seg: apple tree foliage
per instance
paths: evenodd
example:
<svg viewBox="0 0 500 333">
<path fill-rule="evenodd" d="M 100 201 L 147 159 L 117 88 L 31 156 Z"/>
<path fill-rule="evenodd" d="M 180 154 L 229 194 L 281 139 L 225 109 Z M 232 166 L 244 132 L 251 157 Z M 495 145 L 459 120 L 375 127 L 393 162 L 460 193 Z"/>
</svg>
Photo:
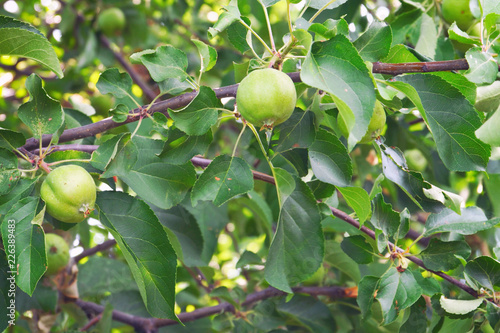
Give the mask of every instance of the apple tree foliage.
<svg viewBox="0 0 500 333">
<path fill-rule="evenodd" d="M 497 55 L 500 50 L 500 6 L 496 0 L 472 0 L 469 5 L 480 35 L 470 35 L 442 17 L 440 1 L 307 0 L 149 1 L 8 0 L 0 10 L 0 214 L 2 246 L 0 253 L 0 330 L 15 322 L 8 332 L 27 332 L 35 327 L 58 332 L 75 330 L 164 332 L 276 332 L 287 331 L 332 332 L 497 332 L 500 328 L 499 290 L 500 280 L 500 152 L 500 90 Z M 235 100 L 238 83 L 252 70 L 271 67 L 284 71 L 294 80 L 298 100 L 292 118 L 270 130 L 257 129 L 240 118 Z M 66 164 L 78 164 L 90 172 L 99 189 L 93 215 L 75 226 L 50 217 L 40 196 L 40 186 L 48 171 Z M 58 232 L 71 244 L 72 262 L 56 276 L 47 276 L 44 233 Z M 128 22 L 121 33 L 106 36 L 98 29 L 98 15 L 108 8 L 120 8 Z M 380 136 L 367 145 L 359 143 L 367 131 L 376 101 L 381 102 L 388 117 Z M 339 131 L 337 117 L 343 118 L 347 131 Z M 13 275 L 17 289 L 15 297 L 9 292 Z"/>
</svg>

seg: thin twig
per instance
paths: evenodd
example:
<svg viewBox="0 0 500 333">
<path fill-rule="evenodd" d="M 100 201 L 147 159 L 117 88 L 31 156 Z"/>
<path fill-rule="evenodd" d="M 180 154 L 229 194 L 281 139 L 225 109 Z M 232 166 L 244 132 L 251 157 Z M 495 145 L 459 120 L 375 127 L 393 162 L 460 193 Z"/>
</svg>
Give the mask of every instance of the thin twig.
<svg viewBox="0 0 500 333">
<path fill-rule="evenodd" d="M 129 325 L 139 330 L 146 332 L 153 332 L 160 327 L 180 324 L 177 321 L 168 319 L 146 318 L 132 315 L 119 311 L 113 310 L 112 315 L 113 319 Z M 229 303 L 225 302 L 218 305 L 214 306 L 197 309 L 191 312 L 182 313 L 177 316 L 181 322 L 185 323 L 216 314 L 227 312 L 235 312 L 234 306 Z M 337 287 L 296 287 L 292 288 L 292 292 L 307 294 L 317 296 L 321 295 L 336 299 L 341 298 L 350 297 L 346 291 L 349 288 Z M 288 295 L 287 293 L 271 287 L 269 287 L 263 290 L 255 292 L 247 296 L 245 300 L 241 304 L 243 307 L 250 306 L 259 301 L 275 297 Z M 78 299 L 74 303 L 87 313 L 95 315 L 104 312 L 104 306 Z"/>
<path fill-rule="evenodd" d="M 116 240 L 112 239 L 104 242 L 96 246 L 83 251 L 83 252 L 73 258 L 73 260 L 77 263 L 82 259 L 96 253 L 110 248 L 116 244 Z"/>
</svg>

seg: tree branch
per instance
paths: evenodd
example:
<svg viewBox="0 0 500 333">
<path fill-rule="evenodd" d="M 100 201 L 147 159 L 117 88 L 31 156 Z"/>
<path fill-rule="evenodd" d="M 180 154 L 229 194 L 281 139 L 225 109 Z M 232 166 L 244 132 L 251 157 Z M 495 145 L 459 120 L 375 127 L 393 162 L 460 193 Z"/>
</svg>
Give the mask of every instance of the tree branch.
<svg viewBox="0 0 500 333">
<path fill-rule="evenodd" d="M 112 315 L 113 319 L 122 322 L 142 331 L 151 332 L 160 327 L 180 324 L 177 321 L 168 319 L 146 318 L 132 315 L 115 310 Z M 197 309 L 191 312 L 183 313 L 178 315 L 179 320 L 184 323 L 192 321 L 209 316 L 226 312 L 235 312 L 236 310 L 232 304 L 225 302 L 218 305 L 214 306 Z M 300 293 L 318 296 L 325 296 L 337 299 L 351 297 L 347 290 L 350 288 L 338 287 L 296 287 L 291 289 L 295 293 Z M 271 287 L 269 287 L 263 290 L 255 292 L 247 296 L 245 300 L 240 305 L 246 307 L 260 301 L 275 297 L 288 295 L 287 293 Z M 87 313 L 95 315 L 104 312 L 104 306 L 78 299 L 74 302 Z"/>
<path fill-rule="evenodd" d="M 152 101 L 157 95 L 142 79 L 133 68 L 128 61 L 126 61 L 123 55 L 113 50 L 109 41 L 105 36 L 101 34 L 100 37 L 101 44 L 102 44 L 112 52 L 115 58 L 129 74 L 134 82 L 139 86 L 146 96 L 149 101 Z"/>
<path fill-rule="evenodd" d="M 461 70 L 468 69 L 468 65 L 465 59 L 458 60 L 431 62 L 390 64 L 386 63 L 374 63 L 372 72 L 384 74 L 395 75 L 407 73 L 435 72 L 440 71 Z M 98 122 L 90 124 L 77 128 L 67 129 L 60 135 L 59 142 L 62 143 L 95 135 L 116 127 L 139 120 L 142 109 L 138 108 L 130 111 L 131 114 L 126 121 L 119 123 L 114 122 L 111 118 L 107 118 Z M 167 100 L 157 102 L 152 105 L 149 111 L 150 114 L 160 112 L 168 116 L 168 109 L 178 109 L 187 106 L 196 96 L 198 92 L 190 92 L 174 97 Z M 215 93 L 218 98 L 229 97 L 235 97 L 236 95 L 238 84 L 228 86 L 214 89 Z M 37 148 L 39 145 L 37 139 L 29 138 L 23 147 L 29 150 Z M 294 82 L 301 82 L 299 71 L 294 73 L 288 73 Z M 45 134 L 42 138 L 42 145 L 47 146 L 50 142 L 52 135 Z"/>
<path fill-rule="evenodd" d="M 442 278 L 473 296 L 478 298 L 478 293 L 473 289 L 464 283 L 442 272 L 434 271 L 426 268 L 422 260 L 414 256 L 408 256 L 406 258 L 428 271 Z M 374 231 L 364 226 L 361 226 L 359 222 L 348 215 L 344 212 L 338 209 L 333 207 L 329 207 L 331 210 L 333 215 L 339 218 L 355 227 L 363 232 L 373 239 L 377 239 Z M 405 251 L 389 242 L 390 249 L 400 252 L 404 252 Z"/>
<path fill-rule="evenodd" d="M 94 247 L 85 250 L 81 253 L 73 258 L 73 260 L 77 263 L 82 259 L 89 256 L 101 251 L 105 250 L 115 245 L 116 241 L 113 239 L 104 242 Z"/>
</svg>

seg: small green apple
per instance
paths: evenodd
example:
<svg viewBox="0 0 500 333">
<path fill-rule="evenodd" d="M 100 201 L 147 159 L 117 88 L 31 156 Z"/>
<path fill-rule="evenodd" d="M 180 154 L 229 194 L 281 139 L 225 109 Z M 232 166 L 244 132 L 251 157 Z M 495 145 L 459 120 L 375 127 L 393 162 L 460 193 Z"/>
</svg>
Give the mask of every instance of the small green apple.
<svg viewBox="0 0 500 333">
<path fill-rule="evenodd" d="M 108 37 L 114 36 L 120 34 L 123 30 L 126 24 L 126 19 L 124 13 L 118 8 L 112 7 L 114 8 L 109 8 L 102 11 L 99 15 L 97 21 L 98 28 Z"/>
<path fill-rule="evenodd" d="M 294 111 L 297 97 L 294 83 L 288 75 L 280 71 L 269 68 L 253 71 L 243 79 L 239 85 L 236 98 L 237 110 L 246 121 L 258 127 L 263 127 L 271 128 L 286 121 Z"/>
<path fill-rule="evenodd" d="M 60 236 L 56 234 L 51 233 L 45 235 L 45 245 L 47 261 L 48 264 L 46 273 L 50 275 L 56 274 L 68 264 L 70 258 L 69 253 L 69 247 L 65 240 Z"/>
<path fill-rule="evenodd" d="M 386 116 L 384 108 L 381 102 L 376 99 L 375 105 L 372 116 L 369 123 L 367 131 L 359 142 L 359 143 L 364 144 L 372 142 L 374 138 L 378 136 L 383 128 L 386 122 Z M 337 119 L 337 124 L 342 135 L 347 138 L 349 134 L 345 122 L 340 114 Z"/>
<path fill-rule="evenodd" d="M 82 167 L 75 165 L 66 165 L 57 168 L 50 172 L 42 184 L 40 190 L 41 197 L 46 204 L 46 209 L 49 214 L 58 220 L 69 223 L 78 223 L 82 221 L 91 213 L 94 208 L 96 197 L 96 187 L 94 181 L 88 172 Z"/>
</svg>

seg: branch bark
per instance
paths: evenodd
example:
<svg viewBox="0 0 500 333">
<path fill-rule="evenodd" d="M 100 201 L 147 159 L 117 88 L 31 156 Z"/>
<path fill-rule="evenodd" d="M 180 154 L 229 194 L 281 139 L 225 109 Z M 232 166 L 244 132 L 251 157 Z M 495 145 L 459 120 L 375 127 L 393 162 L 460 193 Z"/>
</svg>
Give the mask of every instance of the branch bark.
<svg viewBox="0 0 500 333">
<path fill-rule="evenodd" d="M 131 326 L 138 330 L 148 332 L 152 332 L 161 327 L 180 324 L 177 321 L 168 319 L 146 318 L 132 315 L 115 310 L 112 315 L 115 320 L 122 322 Z M 215 306 L 197 309 L 191 312 L 178 314 L 178 317 L 181 322 L 185 323 L 209 316 L 226 312 L 235 312 L 236 310 L 232 304 L 224 302 Z M 325 296 L 336 299 L 341 298 L 351 297 L 347 291 L 348 289 L 341 287 L 296 287 L 291 289 L 296 293 L 301 293 L 316 296 Z M 280 296 L 285 296 L 289 294 L 269 286 L 266 289 L 252 293 L 240 305 L 246 307 L 250 306 L 257 302 L 267 299 Z M 104 306 L 78 299 L 74 302 L 87 313 L 94 315 L 104 312 Z"/>
<path fill-rule="evenodd" d="M 415 73 L 460 70 L 469 69 L 466 59 L 459 59 L 458 60 L 431 62 L 404 63 L 392 64 L 375 62 L 373 65 L 372 73 L 376 73 L 392 75 L 398 75 L 404 73 Z M 134 122 L 139 120 L 141 109 L 138 108 L 130 111 L 131 114 L 126 121 L 119 123 L 114 122 L 111 118 L 107 118 L 98 122 L 86 125 L 78 128 L 68 129 L 61 134 L 58 142 L 62 143 L 95 135 L 128 123 Z M 153 104 L 149 111 L 151 113 L 160 112 L 168 116 L 168 109 L 178 109 L 187 106 L 196 96 L 198 92 L 189 92 L 163 101 L 159 101 Z M 229 97 L 235 97 L 236 95 L 238 84 L 228 86 L 214 89 L 215 93 L 218 98 Z M 30 138 L 23 147 L 29 150 L 35 149 L 39 146 L 38 139 Z M 288 74 L 294 82 L 301 82 L 299 71 L 298 72 Z M 42 145 L 46 147 L 49 143 L 52 135 L 43 135 L 42 140 Z"/>
</svg>

